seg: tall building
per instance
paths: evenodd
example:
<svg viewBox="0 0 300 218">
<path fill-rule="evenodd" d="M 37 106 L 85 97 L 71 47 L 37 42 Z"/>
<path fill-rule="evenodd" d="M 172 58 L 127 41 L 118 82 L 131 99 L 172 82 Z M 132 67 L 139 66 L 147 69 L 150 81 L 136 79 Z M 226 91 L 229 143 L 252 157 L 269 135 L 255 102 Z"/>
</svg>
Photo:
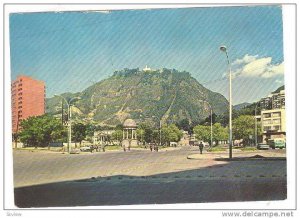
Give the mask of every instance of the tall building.
<svg viewBox="0 0 300 218">
<path fill-rule="evenodd" d="M 264 110 L 278 109 L 285 108 L 285 90 L 281 90 L 280 92 L 273 93 L 268 96 L 269 97 L 263 98 L 261 99 L 259 103 L 260 103 L 260 107 Z"/>
<path fill-rule="evenodd" d="M 278 93 L 273 93 L 272 98 L 272 108 L 274 109 L 278 109 L 285 108 L 285 90 L 282 90 Z"/>
<path fill-rule="evenodd" d="M 270 94 L 269 96 L 261 99 L 259 103 L 260 107 L 261 108 L 267 110 L 272 109 L 272 102 L 271 104 L 272 98 Z"/>
<path fill-rule="evenodd" d="M 39 81 L 27 76 L 18 76 L 16 80 L 12 82 L 11 86 L 12 114 L 12 128 L 13 132 L 17 132 L 20 127 L 20 121 L 29 117 L 43 115 L 45 112 L 45 84 L 43 81 Z"/>
<path fill-rule="evenodd" d="M 280 138 L 284 138 L 285 140 L 286 131 L 285 121 L 286 123 L 285 114 L 285 90 L 282 90 L 278 92 L 274 92 L 267 97 L 260 100 L 261 114 L 260 119 L 261 117 L 261 125 L 263 133 L 263 141 L 267 142 L 268 139 Z"/>
</svg>

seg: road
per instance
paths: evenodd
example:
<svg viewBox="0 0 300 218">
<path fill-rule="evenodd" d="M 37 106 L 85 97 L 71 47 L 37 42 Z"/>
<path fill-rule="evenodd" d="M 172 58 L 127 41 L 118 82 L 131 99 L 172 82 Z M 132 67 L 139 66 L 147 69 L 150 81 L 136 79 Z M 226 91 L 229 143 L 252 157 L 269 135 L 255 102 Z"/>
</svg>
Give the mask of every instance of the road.
<svg viewBox="0 0 300 218">
<path fill-rule="evenodd" d="M 216 161 L 212 158 L 197 160 L 190 160 L 186 158 L 188 155 L 199 152 L 196 147 L 185 147 L 175 150 L 155 152 L 146 151 L 114 152 L 72 155 L 52 152 L 40 152 L 14 151 L 14 170 L 15 202 L 18 207 L 41 207 L 82 206 L 138 204 L 173 203 L 217 202 L 232 201 L 280 200 L 286 198 L 286 161 L 282 160 Z M 283 152 L 281 151 L 269 151 L 273 152 Z"/>
</svg>

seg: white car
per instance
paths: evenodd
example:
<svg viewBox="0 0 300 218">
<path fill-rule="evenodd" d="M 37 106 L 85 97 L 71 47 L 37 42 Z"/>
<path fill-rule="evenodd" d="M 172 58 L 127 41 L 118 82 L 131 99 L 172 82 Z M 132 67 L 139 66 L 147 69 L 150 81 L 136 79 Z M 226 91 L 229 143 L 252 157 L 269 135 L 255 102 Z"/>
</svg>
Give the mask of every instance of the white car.
<svg viewBox="0 0 300 218">
<path fill-rule="evenodd" d="M 209 147 L 209 143 L 207 142 L 203 142 L 202 140 L 202 145 L 203 143 L 204 147 Z M 200 141 L 200 143 L 201 143 L 201 142 Z"/>
<path fill-rule="evenodd" d="M 80 147 L 80 151 L 85 152 L 90 152 L 91 151 L 91 147 L 89 146 L 83 146 L 85 147 Z"/>
</svg>

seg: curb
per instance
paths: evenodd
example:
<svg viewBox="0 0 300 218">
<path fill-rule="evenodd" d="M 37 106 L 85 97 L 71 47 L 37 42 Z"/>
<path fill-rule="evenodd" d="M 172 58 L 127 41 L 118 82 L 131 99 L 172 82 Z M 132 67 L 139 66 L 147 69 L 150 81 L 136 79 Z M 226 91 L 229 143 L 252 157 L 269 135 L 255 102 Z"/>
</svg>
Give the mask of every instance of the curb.
<svg viewBox="0 0 300 218">
<path fill-rule="evenodd" d="M 261 157 L 257 158 L 253 157 L 238 157 L 234 158 L 216 158 L 213 160 L 220 161 L 254 161 L 258 160 L 269 161 L 286 161 L 286 157 Z"/>
<path fill-rule="evenodd" d="M 187 159 L 194 160 L 207 160 L 224 161 L 255 161 L 259 160 L 268 161 L 286 161 L 286 157 L 253 157 L 234 157 L 230 159 L 230 158 L 217 157 L 213 157 L 209 158 L 209 157 L 200 158 L 188 156 L 187 155 Z"/>
</svg>

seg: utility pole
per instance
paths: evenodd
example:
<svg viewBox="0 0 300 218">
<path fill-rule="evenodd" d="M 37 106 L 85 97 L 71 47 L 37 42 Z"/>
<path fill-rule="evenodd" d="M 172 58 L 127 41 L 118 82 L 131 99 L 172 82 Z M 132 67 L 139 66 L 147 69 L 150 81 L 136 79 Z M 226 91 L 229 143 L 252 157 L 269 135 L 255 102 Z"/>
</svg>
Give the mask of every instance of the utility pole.
<svg viewBox="0 0 300 218">
<path fill-rule="evenodd" d="M 231 160 L 232 156 L 232 80 L 231 65 L 229 59 L 228 53 L 227 51 L 227 47 L 225 46 L 221 46 L 220 49 L 223 52 L 225 52 L 227 60 L 227 62 L 229 70 L 229 157 Z"/>
<path fill-rule="evenodd" d="M 68 107 L 68 127 L 69 125 L 68 134 L 68 151 L 70 154 L 71 150 L 71 143 L 72 135 L 71 137 L 72 133 L 71 120 L 71 102 L 76 99 L 82 99 L 79 97 L 75 97 L 71 99 L 68 102 L 63 96 L 59 95 L 53 95 L 61 98 L 66 102 L 66 103 Z"/>
</svg>

